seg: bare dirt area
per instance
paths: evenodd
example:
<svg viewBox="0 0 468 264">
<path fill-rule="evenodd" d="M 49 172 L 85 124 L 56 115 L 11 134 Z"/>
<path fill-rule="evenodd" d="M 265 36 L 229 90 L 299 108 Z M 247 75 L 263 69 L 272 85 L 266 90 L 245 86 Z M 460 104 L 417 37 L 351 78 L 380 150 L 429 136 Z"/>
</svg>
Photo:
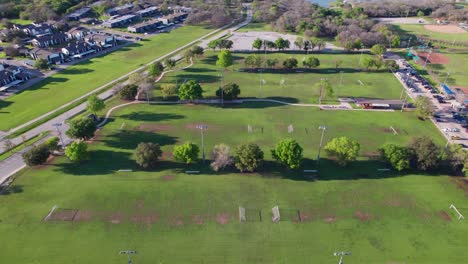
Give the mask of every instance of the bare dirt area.
<svg viewBox="0 0 468 264">
<path fill-rule="evenodd" d="M 147 124 L 142 124 L 138 126 L 138 130 L 148 132 L 165 132 L 174 131 L 175 129 L 175 127 L 171 125 L 167 124 L 159 124 L 145 123 Z"/>
<path fill-rule="evenodd" d="M 221 213 L 216 216 L 216 222 L 223 225 L 228 224 L 230 221 L 230 215 L 226 213 Z"/>
<path fill-rule="evenodd" d="M 455 184 L 456 184 L 458 188 L 464 191 L 467 196 L 468 194 L 468 178 L 464 177 L 454 177 L 453 180 Z"/>
<path fill-rule="evenodd" d="M 201 215 L 193 215 L 191 218 L 193 223 L 196 225 L 200 225 L 204 224 L 205 220 L 204 219 Z"/>
<path fill-rule="evenodd" d="M 73 221 L 78 211 L 77 209 L 57 209 L 52 213 L 48 219 L 48 221 Z"/>
<path fill-rule="evenodd" d="M 152 214 L 137 214 L 132 216 L 131 219 L 135 224 L 145 225 L 146 226 L 150 226 L 159 220 L 159 215 L 155 213 L 150 213 Z"/>
<path fill-rule="evenodd" d="M 424 27 L 428 30 L 435 32 L 446 33 L 455 34 L 466 33 L 466 31 L 456 25 L 424 25 Z"/>
<path fill-rule="evenodd" d="M 112 213 L 108 215 L 107 215 L 106 219 L 108 223 L 109 222 L 113 224 L 118 224 L 122 223 L 122 222 L 124 218 L 123 214 L 119 212 L 115 212 L 117 213 Z"/>
<path fill-rule="evenodd" d="M 175 176 L 173 175 L 164 175 L 159 178 L 163 181 L 170 181 L 175 179 Z"/>
<path fill-rule="evenodd" d="M 185 127 L 186 130 L 195 131 L 199 131 L 200 129 L 196 127 L 202 123 L 188 123 L 190 124 L 186 124 Z M 219 131 L 220 129 L 221 128 L 217 125 L 206 123 L 204 123 L 202 124 L 207 126 L 206 131 Z"/>
<path fill-rule="evenodd" d="M 79 222 L 88 221 L 92 220 L 92 216 L 93 216 L 92 212 L 88 210 L 78 210 L 78 211 L 75 215 L 73 219 L 74 222 Z"/>
<path fill-rule="evenodd" d="M 428 53 L 420 52 L 418 52 L 418 55 L 420 59 L 418 62 L 423 65 L 428 57 L 428 62 L 434 64 L 448 64 L 450 63 L 450 59 L 442 54 L 433 52 L 429 55 Z"/>
<path fill-rule="evenodd" d="M 354 216 L 358 219 L 363 222 L 367 222 L 371 220 L 373 218 L 371 214 L 369 212 L 357 211 L 356 211 Z"/>
<path fill-rule="evenodd" d="M 450 216 L 447 212 L 443 211 L 440 211 L 438 214 L 440 218 L 446 221 L 450 221 L 452 220 Z"/>
<path fill-rule="evenodd" d="M 329 224 L 334 223 L 337 219 L 337 217 L 333 215 L 328 215 L 330 216 L 327 216 L 323 218 L 324 222 Z"/>
</svg>

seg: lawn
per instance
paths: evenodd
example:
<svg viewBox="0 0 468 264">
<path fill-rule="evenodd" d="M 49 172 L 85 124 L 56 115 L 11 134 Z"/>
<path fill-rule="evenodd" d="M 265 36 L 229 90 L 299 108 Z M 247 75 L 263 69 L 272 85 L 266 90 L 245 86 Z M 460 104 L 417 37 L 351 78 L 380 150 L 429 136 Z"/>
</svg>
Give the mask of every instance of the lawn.
<svg viewBox="0 0 468 264">
<path fill-rule="evenodd" d="M 245 26 L 238 30 L 238 32 L 246 32 L 259 31 L 264 32 L 273 31 L 271 25 L 267 23 L 249 23 L 249 24 Z"/>
<path fill-rule="evenodd" d="M 447 77 L 447 72 L 450 73 L 446 82 L 450 85 L 468 87 L 468 75 L 464 69 L 468 69 L 468 60 L 467 62 L 468 54 L 468 49 L 464 51 L 462 50 L 446 50 L 442 50 L 443 55 L 449 58 L 450 62 L 447 64 L 429 64 L 429 68 L 435 71 L 439 72 L 438 77 L 441 82 L 445 81 Z"/>
<path fill-rule="evenodd" d="M 288 73 L 277 70 L 276 72 L 264 73 L 245 72 L 244 58 L 249 54 L 234 53 L 235 62 L 234 67 L 224 73 L 224 82 L 234 82 L 240 85 L 241 97 L 272 98 L 290 102 L 311 103 L 318 103 L 320 89 L 314 86 L 322 78 L 328 79 L 334 88 L 335 95 L 331 98 L 327 98 L 326 103 L 337 103 L 337 97 L 360 97 L 390 99 L 399 99 L 403 87 L 390 72 L 384 70 L 368 72 L 357 70 L 361 54 L 309 54 L 318 57 L 321 63 L 319 68 L 309 71 L 302 69 L 297 72 Z M 173 83 L 179 83 L 186 80 L 195 79 L 201 83 L 205 92 L 205 97 L 213 97 L 217 88 L 221 84 L 220 69 L 215 65 L 217 57 L 215 52 L 206 52 L 205 57 L 196 61 L 194 66 L 185 70 L 169 74 L 163 81 Z M 300 54 L 272 53 L 265 56 L 269 58 L 277 58 L 280 65 L 285 58 L 294 57 L 301 63 L 306 54 Z M 343 60 L 342 64 L 339 68 L 335 69 L 335 60 Z M 370 55 L 363 54 L 363 58 Z M 365 85 L 360 85 L 359 80 Z M 155 93 L 160 96 L 159 92 Z"/>
<path fill-rule="evenodd" d="M 353 252 L 345 263 L 462 263 L 468 256 L 466 249 L 468 226 L 462 221 L 458 221 L 448 207 L 450 203 L 466 205 L 467 197 L 448 176 L 438 175 L 387 174 L 375 172 L 385 164 L 363 158 L 343 170 L 324 158 L 321 164 L 321 175 L 317 181 L 306 180 L 299 172 L 286 171 L 272 164 L 269 150 L 277 140 L 286 137 L 296 138 L 304 147 L 308 165 L 313 164 L 319 137 L 318 125 L 328 125 L 325 141 L 337 135 L 347 135 L 361 142 L 364 155 L 385 142 L 405 143 L 413 135 L 430 135 L 441 145 L 443 140 L 431 123 L 418 121 L 413 113 L 320 111 L 315 108 L 295 108 L 266 104 L 246 104 L 238 107 L 222 109 L 210 106 L 162 106 L 142 104 L 118 110 L 112 121 L 101 130 L 90 148 L 90 161 L 77 165 L 70 164 L 63 158 L 56 158 L 51 165 L 22 171 L 7 195 L 0 196 L 0 232 L 4 241 L 2 259 L 9 263 L 113 263 L 126 261 L 125 256 L 117 255 L 120 250 L 138 250 L 134 263 L 303 263 L 311 259 L 316 263 L 332 263 L 338 261 L 331 253 L 343 250 Z M 234 146 L 242 142 L 252 141 L 262 145 L 267 160 L 265 170 L 259 173 L 241 175 L 231 171 L 215 174 L 200 164 L 189 168 L 202 170 L 200 175 L 187 175 L 182 173 L 187 167 L 172 160 L 169 153 L 175 143 L 190 140 L 199 143 L 200 137 L 193 124 L 208 123 L 205 140 L 208 151 L 216 143 L 224 142 Z M 164 158 L 159 169 L 151 172 L 142 171 L 135 166 L 130 154 L 140 141 L 157 142 L 163 146 Z M 70 214 L 58 209 L 63 218 L 74 214 L 74 221 L 42 221 L 53 205 L 80 211 Z M 247 206 L 249 223 L 238 223 L 238 205 Z M 270 209 L 279 204 L 283 221 L 272 224 Z M 401 132 L 397 136 L 385 131 L 391 124 Z M 295 133 L 287 134 L 287 124 L 295 124 Z M 251 124 L 255 132 L 247 133 L 247 124 Z M 132 173 L 115 171 L 119 169 L 134 169 Z M 300 210 L 301 222 L 296 214 Z M 52 220 L 60 216 L 53 213 Z M 262 222 L 258 216 L 261 209 Z"/>
<path fill-rule="evenodd" d="M 423 25 L 405 24 L 394 24 L 393 26 L 395 30 L 404 35 L 412 35 L 421 36 L 437 40 L 442 40 L 451 42 L 452 41 L 461 41 L 468 42 L 468 34 L 464 33 L 457 33 L 459 34 L 449 33 L 436 32 L 426 29 Z"/>
<path fill-rule="evenodd" d="M 5 100 L 0 102 L 0 130 L 6 131 L 56 108 L 104 84 L 161 56 L 210 32 L 212 29 L 196 26 L 185 26 L 175 30 L 168 34 L 161 34 L 153 37 L 148 40 L 142 41 L 120 49 L 112 53 L 91 59 L 82 63 L 72 66 L 44 80 L 28 89 Z"/>
</svg>

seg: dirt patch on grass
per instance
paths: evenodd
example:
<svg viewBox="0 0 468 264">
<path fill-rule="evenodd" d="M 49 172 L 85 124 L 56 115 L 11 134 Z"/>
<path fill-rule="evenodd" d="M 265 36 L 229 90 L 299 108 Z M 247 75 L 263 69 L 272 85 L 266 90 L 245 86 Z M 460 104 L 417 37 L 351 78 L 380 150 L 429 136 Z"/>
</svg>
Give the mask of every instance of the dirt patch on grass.
<svg viewBox="0 0 468 264">
<path fill-rule="evenodd" d="M 399 135 L 400 134 L 400 130 L 396 128 L 395 129 L 394 127 L 395 131 L 392 128 L 388 127 L 389 128 L 379 128 L 378 131 L 384 133 L 394 134 L 395 132 L 396 131 Z"/>
<path fill-rule="evenodd" d="M 162 153 L 161 160 L 172 160 L 173 158 L 173 152 L 167 151 L 166 151 Z"/>
<path fill-rule="evenodd" d="M 323 218 L 324 222 L 329 224 L 334 223 L 337 219 L 337 217 L 332 215 L 328 216 L 327 216 Z"/>
<path fill-rule="evenodd" d="M 111 213 L 111 214 L 107 216 L 107 222 L 114 224 L 118 224 L 122 223 L 122 222 L 124 218 L 123 214 L 119 212 L 115 213 Z"/>
<path fill-rule="evenodd" d="M 191 218 L 193 223 L 197 225 L 201 225 L 204 224 L 204 220 L 202 216 L 200 215 L 193 215 Z"/>
<path fill-rule="evenodd" d="M 88 221 L 92 220 L 92 212 L 88 210 L 78 210 L 78 211 L 75 215 L 73 219 L 74 222 L 77 222 Z"/>
<path fill-rule="evenodd" d="M 183 225 L 184 223 L 185 222 L 181 219 L 183 218 L 177 217 L 173 219 L 171 219 L 169 224 L 172 226 L 178 227 Z"/>
<path fill-rule="evenodd" d="M 354 216 L 358 219 L 363 222 L 367 222 L 371 220 L 372 219 L 372 215 L 368 212 L 358 211 L 356 211 Z"/>
<path fill-rule="evenodd" d="M 449 214 L 446 212 L 442 210 L 441 212 L 440 210 L 438 214 L 441 219 L 446 221 L 448 222 L 452 220 Z"/>
<path fill-rule="evenodd" d="M 132 216 L 131 219 L 135 224 L 142 224 L 148 226 L 152 225 L 154 223 L 159 220 L 159 215 L 155 213 L 151 213 L 153 214 L 137 214 Z"/>
<path fill-rule="evenodd" d="M 149 123 L 145 123 L 138 126 L 138 130 L 148 132 L 168 132 L 176 130 L 174 129 L 176 128 L 172 125 L 166 124 L 157 124 Z"/>
<path fill-rule="evenodd" d="M 160 177 L 161 180 L 166 181 L 170 181 L 175 179 L 175 176 L 173 175 L 164 175 Z"/>
<path fill-rule="evenodd" d="M 417 53 L 420 59 L 417 62 L 423 65 L 428 57 L 428 61 L 433 64 L 448 64 L 450 63 L 450 59 L 446 56 L 442 54 L 434 52 L 429 55 L 429 53 L 421 52 L 419 52 Z"/>
<path fill-rule="evenodd" d="M 466 31 L 456 25 L 424 25 L 425 28 L 430 31 L 444 33 L 455 34 L 466 33 Z"/>
<path fill-rule="evenodd" d="M 221 213 L 216 216 L 216 222 L 223 225 L 228 224 L 230 221 L 230 215 L 226 213 Z"/>
<path fill-rule="evenodd" d="M 137 200 L 135 206 L 136 208 L 141 210 L 142 209 L 144 208 L 144 201 L 142 200 Z"/>
<path fill-rule="evenodd" d="M 468 195 L 468 178 L 464 177 L 453 177 L 452 180 L 457 186 L 457 187 L 465 192 L 465 195 Z"/>
<path fill-rule="evenodd" d="M 305 212 L 301 212 L 303 211 L 299 212 L 300 222 L 309 222 L 313 220 L 313 215 L 309 213 Z"/>
<path fill-rule="evenodd" d="M 48 219 L 48 221 L 73 221 L 78 211 L 77 209 L 57 209 L 52 213 Z"/>
</svg>

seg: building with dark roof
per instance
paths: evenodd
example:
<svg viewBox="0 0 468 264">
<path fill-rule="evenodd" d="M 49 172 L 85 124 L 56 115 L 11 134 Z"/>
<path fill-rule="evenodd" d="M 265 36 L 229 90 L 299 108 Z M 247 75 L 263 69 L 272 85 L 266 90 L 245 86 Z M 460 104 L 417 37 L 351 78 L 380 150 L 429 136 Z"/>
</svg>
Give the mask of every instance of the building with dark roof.
<svg viewBox="0 0 468 264">
<path fill-rule="evenodd" d="M 114 35 L 110 36 L 99 34 L 90 34 L 85 37 L 85 41 L 90 44 L 99 46 L 99 47 L 104 49 L 112 47 L 117 45 L 117 41 Z"/>
<path fill-rule="evenodd" d="M 82 39 L 91 32 L 86 28 L 82 27 L 77 27 L 70 29 L 67 33 L 67 37 L 68 35 L 69 39 L 75 39 L 77 40 Z"/>
<path fill-rule="evenodd" d="M 99 48 L 96 44 L 88 44 L 90 43 L 83 41 L 85 40 L 81 40 L 71 43 L 69 43 L 66 47 L 62 48 L 62 53 L 67 56 L 71 58 L 81 58 L 95 53 L 100 50 L 100 46 Z"/>
<path fill-rule="evenodd" d="M 137 16 L 133 15 L 125 15 L 123 16 L 111 19 L 108 20 L 103 23 L 102 26 L 110 28 L 122 27 L 128 24 L 135 22 L 138 18 Z"/>
<path fill-rule="evenodd" d="M 355 99 L 356 103 L 366 109 L 400 109 L 406 104 L 406 100 L 392 100 L 372 99 Z"/>
<path fill-rule="evenodd" d="M 33 23 L 28 25 L 23 25 L 15 24 L 13 25 L 13 29 L 18 30 L 20 30 L 26 33 L 27 35 L 32 36 L 39 36 L 51 34 L 53 33 L 52 25 L 51 27 L 49 24 L 44 23 L 40 24 Z"/>
<path fill-rule="evenodd" d="M 134 5 L 132 4 L 127 4 L 120 6 L 108 9 L 107 11 L 106 9 L 106 14 L 110 16 L 120 15 L 127 14 L 134 8 Z"/>
<path fill-rule="evenodd" d="M 64 33 L 61 32 L 48 35 L 40 36 L 35 38 L 30 42 L 35 46 L 41 48 L 45 48 L 51 46 L 59 45 L 65 43 L 69 41 L 69 37 Z"/>
<path fill-rule="evenodd" d="M 164 24 L 167 25 L 181 23 L 188 17 L 188 14 L 186 13 L 175 13 L 161 17 L 157 18 Z"/>
<path fill-rule="evenodd" d="M 91 8 L 89 7 L 85 7 L 78 9 L 67 15 L 66 14 L 66 19 L 69 21 L 77 21 L 84 17 L 88 16 L 91 10 Z"/>
<path fill-rule="evenodd" d="M 134 13 L 137 15 L 141 17 L 145 17 L 152 16 L 160 14 L 159 8 L 157 7 L 152 6 L 145 9 L 141 10 L 140 10 Z"/>
<path fill-rule="evenodd" d="M 162 21 L 161 21 L 157 19 L 154 19 L 147 21 L 130 26 L 126 29 L 130 32 L 139 33 L 147 32 L 148 31 L 152 31 L 156 30 L 163 25 Z"/>
<path fill-rule="evenodd" d="M 42 59 L 46 60 L 49 64 L 60 64 L 64 62 L 64 55 L 60 52 L 56 52 L 40 48 L 35 48 L 37 49 L 33 49 L 30 53 L 30 56 L 35 60 Z"/>
</svg>

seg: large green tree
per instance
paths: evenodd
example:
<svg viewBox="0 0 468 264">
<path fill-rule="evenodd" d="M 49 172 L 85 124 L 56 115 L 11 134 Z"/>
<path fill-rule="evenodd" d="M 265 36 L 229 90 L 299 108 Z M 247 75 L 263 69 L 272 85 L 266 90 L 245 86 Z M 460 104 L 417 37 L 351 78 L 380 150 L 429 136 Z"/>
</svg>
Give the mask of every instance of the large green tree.
<svg viewBox="0 0 468 264">
<path fill-rule="evenodd" d="M 238 169 L 242 172 L 252 172 L 256 171 L 260 167 L 261 167 L 263 163 L 264 155 L 263 151 L 261 150 L 259 146 L 253 143 L 246 143 L 248 144 L 243 144 L 237 147 L 235 150 L 234 160 L 235 166 Z"/>
<path fill-rule="evenodd" d="M 376 44 L 371 47 L 370 51 L 372 54 L 380 56 L 384 54 L 386 50 L 384 46 L 380 44 Z"/>
<path fill-rule="evenodd" d="M 88 158 L 89 154 L 87 150 L 87 146 L 86 142 L 79 140 L 74 142 L 65 148 L 65 155 L 73 162 L 80 162 Z"/>
<path fill-rule="evenodd" d="M 346 166 L 350 162 L 356 160 L 359 155 L 360 149 L 360 145 L 358 142 L 351 139 L 345 136 L 334 138 L 325 145 L 324 149 L 329 156 L 337 158 L 337 163 L 341 166 Z"/>
<path fill-rule="evenodd" d="M 163 64 L 159 61 L 152 64 L 148 67 L 148 74 L 152 77 L 156 77 L 160 75 L 163 72 L 164 68 Z"/>
<path fill-rule="evenodd" d="M 416 112 L 419 118 L 424 120 L 429 118 L 433 115 L 434 111 L 433 109 L 433 105 L 429 98 L 425 96 L 417 96 L 415 100 Z"/>
<path fill-rule="evenodd" d="M 189 164 L 195 163 L 198 159 L 199 152 L 199 148 L 196 144 L 189 142 L 186 143 L 181 145 L 178 145 L 174 147 L 173 155 L 175 159 L 175 160 Z"/>
<path fill-rule="evenodd" d="M 256 38 L 252 44 L 252 47 L 258 50 L 260 50 L 261 49 L 263 45 L 263 41 L 259 38 Z"/>
<path fill-rule="evenodd" d="M 152 169 L 156 167 L 159 159 L 162 155 L 162 151 L 159 144 L 150 142 L 140 142 L 135 150 L 134 156 L 135 156 L 136 163 L 145 169 Z"/>
<path fill-rule="evenodd" d="M 320 60 L 317 58 L 313 56 L 309 56 L 302 62 L 304 67 L 311 68 L 318 68 L 316 67 L 320 66 Z"/>
<path fill-rule="evenodd" d="M 42 164 L 46 162 L 49 156 L 50 152 L 50 151 L 46 144 L 42 144 L 38 146 L 34 146 L 26 151 L 22 154 L 23 161 L 25 162 L 27 166 L 34 166 Z"/>
<path fill-rule="evenodd" d="M 178 95 L 181 100 L 192 100 L 201 99 L 202 97 L 203 90 L 199 83 L 193 80 L 189 80 L 181 85 L 178 89 Z"/>
<path fill-rule="evenodd" d="M 284 139 L 276 144 L 275 148 L 271 150 L 273 158 L 283 165 L 291 169 L 298 169 L 301 165 L 303 157 L 303 149 L 296 140 L 290 139 Z"/>
<path fill-rule="evenodd" d="M 232 100 L 237 99 L 237 98 L 241 91 L 240 90 L 239 85 L 238 85 L 234 83 L 229 83 L 220 88 L 216 91 L 216 95 L 217 97 L 221 97 L 221 95 L 224 100 Z"/>
<path fill-rule="evenodd" d="M 285 68 L 290 70 L 296 68 L 298 66 L 298 62 L 297 59 L 293 58 L 288 58 L 283 61 L 283 65 Z"/>
<path fill-rule="evenodd" d="M 410 168 L 411 155 L 411 151 L 406 147 L 388 143 L 388 144 L 383 145 L 379 150 L 381 157 L 382 160 L 386 162 L 390 163 L 393 168 L 399 171 L 405 170 Z"/>
<path fill-rule="evenodd" d="M 426 171 L 430 170 L 435 169 L 439 166 L 440 158 L 440 152 L 441 148 L 434 143 L 433 140 L 426 136 L 421 137 L 417 137 L 412 139 L 408 146 L 411 151 L 412 155 L 412 162 L 415 167 L 420 170 Z"/>
<path fill-rule="evenodd" d="M 233 65 L 233 58 L 231 52 L 228 50 L 221 50 L 219 54 L 218 55 L 218 60 L 216 61 L 216 65 L 223 68 L 225 70 L 229 67 Z"/>
<path fill-rule="evenodd" d="M 94 137 L 94 134 L 97 128 L 96 123 L 91 118 L 85 117 L 81 117 L 83 118 L 73 119 L 70 123 L 70 128 L 66 131 L 66 135 L 67 135 L 72 138 L 79 139 L 87 140 L 88 139 Z"/>
<path fill-rule="evenodd" d="M 96 94 L 92 94 L 94 95 L 89 96 L 87 100 L 87 105 L 86 107 L 88 111 L 95 115 L 97 115 L 97 113 L 105 108 L 105 104 L 104 100 L 101 100 Z"/>
</svg>

